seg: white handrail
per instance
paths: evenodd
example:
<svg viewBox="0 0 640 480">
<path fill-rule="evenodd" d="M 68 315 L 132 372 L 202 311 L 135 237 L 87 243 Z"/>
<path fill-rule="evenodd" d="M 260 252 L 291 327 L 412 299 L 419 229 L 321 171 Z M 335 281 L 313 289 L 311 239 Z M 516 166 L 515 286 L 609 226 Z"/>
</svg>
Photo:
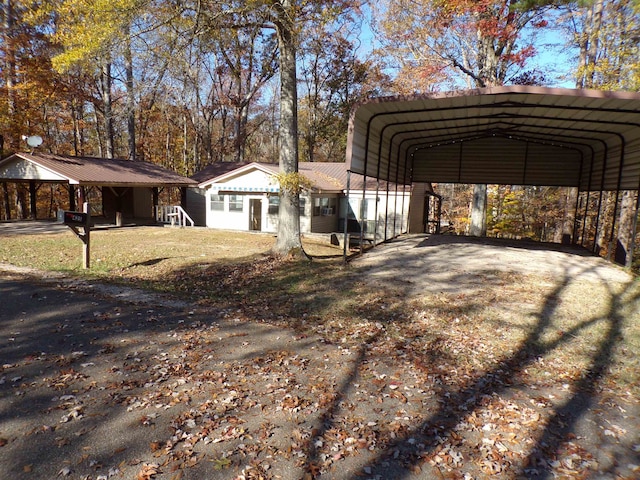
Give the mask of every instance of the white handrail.
<svg viewBox="0 0 640 480">
<path fill-rule="evenodd" d="M 167 224 L 176 225 L 183 227 L 189 226 L 194 227 L 194 221 L 181 206 L 175 205 L 171 206 L 156 206 L 156 221 Z"/>
</svg>

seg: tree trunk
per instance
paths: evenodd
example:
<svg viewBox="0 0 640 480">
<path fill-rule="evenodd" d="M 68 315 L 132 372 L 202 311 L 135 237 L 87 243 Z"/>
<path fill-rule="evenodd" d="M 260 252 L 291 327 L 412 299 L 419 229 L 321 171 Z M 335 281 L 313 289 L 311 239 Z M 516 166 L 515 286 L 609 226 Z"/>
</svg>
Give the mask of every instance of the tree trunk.
<svg viewBox="0 0 640 480">
<path fill-rule="evenodd" d="M 7 150 L 14 153 L 18 148 L 18 137 L 16 121 L 17 100 L 16 95 L 16 71 L 15 48 L 15 35 L 13 31 L 15 22 L 12 4 L 13 0 L 4 0 L 3 39 L 5 52 L 3 69 L 5 84 L 7 95 L 7 114 L 9 127 L 5 132 L 5 139 L 7 142 Z"/>
<path fill-rule="evenodd" d="M 182 165 L 183 172 L 187 175 L 189 174 L 188 159 L 189 152 L 188 131 L 188 116 L 186 110 L 183 113 L 182 124 L 183 122 L 183 149 L 182 154 L 183 158 Z"/>
<path fill-rule="evenodd" d="M 630 261 L 632 257 L 634 217 L 636 212 L 636 195 L 634 191 L 626 191 L 622 192 L 622 197 L 619 217 L 617 242 L 615 252 L 615 262 L 621 265 L 630 267 Z"/>
<path fill-rule="evenodd" d="M 613 201 L 615 196 L 614 192 L 604 191 L 602 194 L 602 200 L 599 212 L 599 224 L 597 225 L 598 231 L 595 241 L 596 247 L 596 252 L 600 255 L 606 254 L 609 259 L 611 254 L 610 245 L 607 241 L 607 236 L 609 232 L 614 213 L 613 211 L 615 202 Z"/>
<path fill-rule="evenodd" d="M 106 158 L 114 158 L 115 153 L 114 138 L 114 130 L 112 104 L 111 85 L 112 87 L 111 67 L 111 63 L 106 63 L 102 66 L 101 79 L 101 93 L 103 106 L 103 110 L 105 130 L 105 134 Z"/>
<path fill-rule="evenodd" d="M 129 156 L 129 160 L 137 160 L 136 153 L 135 110 L 134 79 L 133 64 L 131 46 L 131 39 L 127 31 L 128 36 L 125 51 L 125 70 L 126 80 L 127 102 L 127 126 L 128 134 Z"/>
<path fill-rule="evenodd" d="M 577 69 L 578 73 L 576 80 L 576 88 L 592 88 L 594 85 L 594 75 L 595 63 L 597 59 L 599 43 L 598 38 L 602 22 L 603 7 L 603 0 L 595 0 L 592 6 L 586 9 L 583 16 L 583 31 L 577 33 L 578 41 L 579 57 Z"/>
<path fill-rule="evenodd" d="M 486 223 L 487 201 L 487 184 L 475 184 L 474 188 L 471 212 L 470 235 L 478 237 L 486 236 L 487 228 Z"/>
<path fill-rule="evenodd" d="M 240 105 L 236 114 L 236 130 L 235 134 L 236 140 L 236 162 L 244 162 L 245 158 L 247 138 L 247 128 L 249 117 L 249 102 L 248 100 Z"/>
<path fill-rule="evenodd" d="M 298 171 L 297 99 L 296 44 L 294 29 L 288 14 L 292 11 L 292 0 L 283 0 L 281 4 L 280 20 L 277 24 L 280 58 L 280 127 L 279 138 L 280 142 L 279 161 L 280 174 L 291 175 Z M 306 258 L 302 245 L 300 233 L 299 194 L 287 188 L 281 188 L 277 239 L 273 250 L 275 254 Z"/>
<path fill-rule="evenodd" d="M 577 189 L 573 188 L 567 187 L 563 193 L 562 203 L 561 207 L 562 215 L 557 217 L 553 238 L 553 242 L 557 243 L 568 244 L 572 243 L 575 223 L 575 207 L 577 200 Z"/>
<path fill-rule="evenodd" d="M 587 32 L 589 37 L 589 42 L 587 54 L 587 67 L 586 88 L 593 88 L 595 83 L 595 65 L 598 59 L 599 47 L 599 35 L 602 23 L 603 9 L 604 9 L 603 2 L 605 0 L 595 0 L 593 7 L 593 14 L 589 32 Z"/>
</svg>

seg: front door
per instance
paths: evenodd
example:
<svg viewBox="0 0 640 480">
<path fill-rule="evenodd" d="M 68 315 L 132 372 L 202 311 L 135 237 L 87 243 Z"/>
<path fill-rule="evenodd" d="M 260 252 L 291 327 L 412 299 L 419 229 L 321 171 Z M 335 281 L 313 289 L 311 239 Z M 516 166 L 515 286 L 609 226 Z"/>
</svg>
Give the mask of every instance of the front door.
<svg viewBox="0 0 640 480">
<path fill-rule="evenodd" d="M 262 199 L 250 199 L 250 230 L 255 231 L 261 231 L 262 209 Z"/>
</svg>

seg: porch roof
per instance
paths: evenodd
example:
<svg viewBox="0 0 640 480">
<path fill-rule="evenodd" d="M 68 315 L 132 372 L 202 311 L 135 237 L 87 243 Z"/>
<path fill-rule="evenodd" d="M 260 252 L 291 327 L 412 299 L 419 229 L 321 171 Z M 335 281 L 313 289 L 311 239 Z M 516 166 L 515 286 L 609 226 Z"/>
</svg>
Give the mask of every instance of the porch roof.
<svg viewBox="0 0 640 480">
<path fill-rule="evenodd" d="M 133 161 L 122 159 L 109 159 L 47 154 L 16 153 L 0 161 L 0 179 L 18 182 L 34 180 L 40 182 L 68 183 L 72 185 L 89 186 L 133 187 L 137 186 L 146 187 L 162 186 L 183 187 L 197 187 L 197 181 L 179 175 L 172 171 L 157 165 L 147 162 Z"/>
</svg>

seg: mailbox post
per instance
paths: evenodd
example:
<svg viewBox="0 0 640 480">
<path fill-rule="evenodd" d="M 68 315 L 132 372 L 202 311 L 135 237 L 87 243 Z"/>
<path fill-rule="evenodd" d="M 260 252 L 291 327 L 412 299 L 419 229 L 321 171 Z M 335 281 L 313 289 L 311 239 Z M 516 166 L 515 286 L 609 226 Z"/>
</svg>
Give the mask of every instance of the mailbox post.
<svg viewBox="0 0 640 480">
<path fill-rule="evenodd" d="M 68 226 L 83 243 L 83 268 L 88 269 L 90 268 L 90 222 L 91 222 L 89 205 L 86 201 L 83 205 L 83 212 L 69 211 L 62 211 L 62 223 Z"/>
</svg>

